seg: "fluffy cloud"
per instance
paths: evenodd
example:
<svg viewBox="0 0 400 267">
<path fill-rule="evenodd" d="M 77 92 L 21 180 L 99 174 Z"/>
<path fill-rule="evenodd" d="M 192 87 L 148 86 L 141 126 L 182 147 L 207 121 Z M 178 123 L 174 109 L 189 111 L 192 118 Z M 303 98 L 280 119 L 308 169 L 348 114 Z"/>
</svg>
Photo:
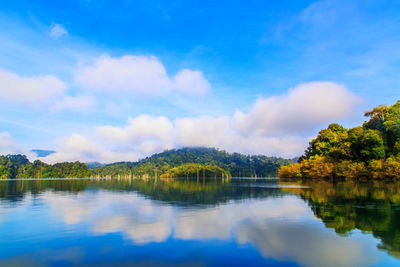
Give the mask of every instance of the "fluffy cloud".
<svg viewBox="0 0 400 267">
<path fill-rule="evenodd" d="M 64 35 L 67 35 L 68 33 L 66 29 L 65 29 L 63 25 L 59 24 L 54 24 L 51 28 L 49 34 L 52 38 L 56 39 Z"/>
<path fill-rule="evenodd" d="M 170 121 L 167 117 L 159 116 L 161 117 L 155 117 L 148 115 L 142 115 L 133 119 L 129 119 L 127 127 L 119 127 L 105 126 L 97 127 L 96 130 L 99 136 L 105 140 L 114 143 L 119 143 L 123 145 L 130 144 L 128 143 L 138 144 L 144 141 L 154 139 L 152 140 L 156 140 L 166 142 L 173 127 L 172 123 Z"/>
<path fill-rule="evenodd" d="M 198 70 L 194 71 L 187 69 L 181 70 L 183 71 L 178 72 L 174 79 L 173 86 L 179 90 L 185 93 L 190 94 L 194 94 L 201 95 L 207 93 L 207 92 L 211 86 L 210 85 L 208 81 L 204 78 L 202 72 Z"/>
<path fill-rule="evenodd" d="M 229 139 L 233 133 L 232 133 L 230 125 L 230 117 L 226 116 L 222 116 L 220 117 L 209 117 L 187 118 L 179 119 L 175 120 L 175 130 L 174 132 L 176 141 L 183 146 L 209 146 L 218 147 Z"/>
<path fill-rule="evenodd" d="M 174 121 L 174 129 L 173 136 L 175 143 L 178 147 L 185 146 L 201 146 L 222 148 L 230 152 L 239 152 L 247 154 L 260 154 L 277 155 L 289 157 L 293 157 L 298 155 L 303 151 L 304 145 L 304 140 L 296 137 L 262 136 L 241 135 L 234 127 L 234 120 L 228 116 L 222 116 L 220 117 L 208 117 L 188 118 L 178 119 Z"/>
<path fill-rule="evenodd" d="M 65 92 L 67 85 L 56 77 L 50 75 L 40 76 L 26 77 L 22 77 L 10 72 L 0 69 L 0 98 L 4 100 L 8 100 L 16 102 L 32 103 L 34 104 L 40 102 L 47 101 L 54 98 L 61 96 Z"/>
<path fill-rule="evenodd" d="M 103 139 L 97 135 L 86 137 L 80 134 L 74 134 L 68 138 L 60 139 L 61 146 L 57 148 L 57 152 L 40 159 L 43 161 L 50 163 L 73 161 L 93 162 L 95 161 L 109 163 L 119 161 L 133 161 L 151 154 L 157 151 L 161 151 L 164 145 L 160 142 L 151 141 L 147 139 L 135 145 L 127 142 L 123 147 L 118 141 L 109 146 L 105 145 Z"/>
<path fill-rule="evenodd" d="M 85 162 L 101 161 L 102 162 L 111 162 L 121 160 L 131 160 L 132 158 L 136 159 L 137 155 L 133 153 L 125 152 L 114 152 L 106 148 L 86 137 L 80 134 L 73 134 L 72 136 L 66 139 L 61 139 L 62 146 L 57 149 L 57 152 L 46 157 L 40 159 L 46 162 L 52 163 L 59 162 L 74 161 L 79 160 Z"/>
<path fill-rule="evenodd" d="M 136 159 L 144 157 L 156 152 L 171 148 L 173 147 L 171 136 L 171 133 L 173 129 L 173 123 L 166 117 L 161 116 L 159 117 L 155 117 L 148 115 L 142 115 L 133 119 L 129 119 L 127 127 L 100 126 L 95 129 L 96 135 L 100 138 L 102 143 L 105 143 L 114 151 L 129 153 L 130 152 L 135 154 L 134 158 Z"/>
<path fill-rule="evenodd" d="M 87 138 L 79 134 L 73 134 L 71 137 L 65 140 L 62 140 L 63 146 L 59 148 L 58 152 L 45 157 L 51 162 L 55 162 L 74 161 L 78 159 L 82 161 L 89 161 L 96 157 L 105 157 L 104 153 L 102 153 L 103 149 L 98 145 Z"/>
<path fill-rule="evenodd" d="M 301 84 L 290 90 L 287 94 L 283 95 L 259 99 L 247 114 L 237 111 L 234 116 L 234 125 L 241 133 L 246 134 L 269 136 L 276 136 L 297 133 L 303 133 L 332 121 L 343 119 L 351 115 L 352 110 L 359 101 L 359 98 L 346 89 L 344 86 L 330 82 L 313 82 Z"/>
<path fill-rule="evenodd" d="M 168 75 L 163 64 L 155 57 L 126 55 L 119 58 L 114 58 L 107 55 L 103 55 L 96 60 L 93 65 L 80 67 L 77 71 L 75 78 L 76 83 L 87 91 L 108 93 L 110 94 L 117 93 L 161 95 L 174 90 L 189 94 L 204 94 L 209 90 L 210 86 L 209 82 L 205 79 L 200 71 L 195 71 L 187 69 L 181 70 L 175 77 L 171 78 Z"/>
</svg>

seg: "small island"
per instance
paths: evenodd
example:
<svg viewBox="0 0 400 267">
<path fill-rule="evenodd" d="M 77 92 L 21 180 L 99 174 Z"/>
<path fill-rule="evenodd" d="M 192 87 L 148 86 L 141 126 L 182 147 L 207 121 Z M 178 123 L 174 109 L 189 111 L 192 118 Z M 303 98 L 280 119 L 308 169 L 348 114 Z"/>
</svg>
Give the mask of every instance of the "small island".
<svg viewBox="0 0 400 267">
<path fill-rule="evenodd" d="M 298 163 L 294 163 L 287 166 L 281 166 L 278 172 L 280 178 L 330 179 L 354 179 L 369 180 L 373 179 L 388 180 L 396 180 L 400 179 L 400 100 L 392 106 L 381 105 L 365 113 L 365 116 L 371 118 L 361 126 L 349 129 L 347 129 L 338 124 L 332 124 L 326 129 L 321 130 L 316 138 L 311 141 L 303 156 L 299 158 Z"/>
</svg>

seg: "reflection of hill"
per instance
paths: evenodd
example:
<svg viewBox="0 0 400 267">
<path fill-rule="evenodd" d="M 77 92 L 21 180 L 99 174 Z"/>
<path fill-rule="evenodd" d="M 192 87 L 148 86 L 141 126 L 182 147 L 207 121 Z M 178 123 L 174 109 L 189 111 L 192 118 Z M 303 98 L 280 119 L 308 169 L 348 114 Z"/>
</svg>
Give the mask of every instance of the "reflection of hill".
<svg viewBox="0 0 400 267">
<path fill-rule="evenodd" d="M 201 179 L 198 181 L 190 179 L 189 180 L 167 179 L 162 179 L 160 180 L 145 181 L 143 180 L 134 180 L 137 191 L 153 199 L 168 202 L 172 202 L 181 205 L 204 204 L 210 205 L 224 203 L 230 200 L 253 198 L 260 198 L 281 195 L 282 193 L 279 188 L 266 188 L 261 186 L 265 184 L 265 180 L 229 180 L 229 181 L 209 179 L 204 181 Z"/>
<path fill-rule="evenodd" d="M 335 229 L 336 233 L 346 234 L 355 229 L 372 233 L 375 237 L 380 239 L 382 243 L 379 248 L 387 250 L 393 256 L 400 257 L 400 183 L 388 183 L 376 181 L 372 183 L 340 182 L 334 184 L 323 181 L 298 181 L 300 185 L 308 186 L 311 188 L 285 188 L 284 190 L 298 194 L 309 203 L 315 215 L 319 218 L 321 218 L 327 227 Z M 280 183 L 285 184 L 282 180 Z"/>
<path fill-rule="evenodd" d="M 22 180 L 0 181 L 0 199 L 5 199 L 9 201 L 17 201 L 22 200 L 25 194 L 29 192 L 34 196 L 46 191 L 58 191 L 72 193 L 76 193 L 87 190 L 99 189 L 111 191 L 133 191 L 152 199 L 172 203 L 179 205 L 187 205 L 200 204 L 213 205 L 226 202 L 230 200 L 253 198 L 260 198 L 280 195 L 284 194 L 280 189 L 276 187 L 276 181 L 255 179 L 242 180 L 238 179 L 227 180 L 215 179 L 201 179 L 197 180 L 193 179 L 90 179 L 50 180 Z"/>
</svg>

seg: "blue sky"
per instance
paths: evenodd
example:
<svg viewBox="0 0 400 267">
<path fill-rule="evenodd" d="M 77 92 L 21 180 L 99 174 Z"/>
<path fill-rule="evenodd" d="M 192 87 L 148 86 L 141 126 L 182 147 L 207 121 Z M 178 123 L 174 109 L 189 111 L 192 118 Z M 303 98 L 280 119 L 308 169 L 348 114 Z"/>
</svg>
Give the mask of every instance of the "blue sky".
<svg viewBox="0 0 400 267">
<path fill-rule="evenodd" d="M 0 127 L 4 140 L 0 153 L 23 152 L 33 148 L 54 149 L 61 152 L 47 161 L 76 160 L 91 160 L 108 161 L 139 158 L 166 148 L 194 145 L 214 146 L 232 151 L 290 156 L 298 155 L 320 128 L 336 120 L 349 128 L 363 121 L 362 112 L 379 104 L 392 104 L 398 99 L 399 85 L 397 76 L 400 65 L 400 3 L 396 1 L 98 1 L 5 1 L 0 2 L 0 82 Z M 284 107 L 289 104 L 299 109 Z"/>
</svg>

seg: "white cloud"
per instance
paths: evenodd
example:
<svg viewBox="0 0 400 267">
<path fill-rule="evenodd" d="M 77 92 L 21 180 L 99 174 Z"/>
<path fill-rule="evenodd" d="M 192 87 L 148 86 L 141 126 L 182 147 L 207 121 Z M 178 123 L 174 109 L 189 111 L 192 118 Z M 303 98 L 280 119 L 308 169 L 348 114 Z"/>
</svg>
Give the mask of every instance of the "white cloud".
<svg viewBox="0 0 400 267">
<path fill-rule="evenodd" d="M 129 120 L 127 127 L 101 126 L 95 128 L 96 134 L 102 143 L 106 143 L 113 151 L 134 153 L 134 158 L 136 159 L 144 157 L 156 152 L 164 150 L 164 149 L 173 148 L 171 133 L 173 129 L 173 123 L 166 117 L 161 116 L 159 117 L 155 117 L 148 115 L 142 115 Z"/>
<path fill-rule="evenodd" d="M 230 138 L 230 135 L 234 134 L 230 126 L 230 117 L 226 116 L 219 117 L 208 117 L 188 118 L 184 118 L 175 120 L 175 138 L 180 145 L 185 146 L 211 146 L 218 147 Z"/>
<path fill-rule="evenodd" d="M 304 150 L 304 140 L 295 137 L 263 136 L 242 135 L 233 127 L 232 118 L 228 116 L 222 116 L 220 117 L 203 117 L 178 119 L 174 121 L 174 140 L 177 146 L 198 146 L 215 147 L 224 149 L 230 152 L 239 152 L 247 154 L 258 154 L 277 155 L 289 157 L 293 157 L 298 155 Z"/>
<path fill-rule="evenodd" d="M 289 135 L 303 133 L 321 126 L 327 123 L 346 118 L 350 116 L 354 107 L 359 103 L 360 99 L 343 86 L 332 82 L 313 82 L 301 84 L 290 90 L 287 94 L 283 95 L 259 99 L 247 114 L 237 110 L 234 116 L 234 127 L 244 134 L 271 136 Z"/>
<path fill-rule="evenodd" d="M 69 161 L 70 162 L 79 160 L 85 162 L 92 162 L 96 161 L 103 162 L 128 161 L 136 160 L 144 154 L 141 153 L 140 146 L 136 150 L 128 151 L 125 149 L 114 151 L 109 149 L 100 142 L 96 142 L 87 137 L 80 134 L 74 134 L 70 137 L 65 139 L 59 139 L 62 145 L 57 148 L 57 152 L 41 159 L 42 161 L 52 163 Z"/>
<path fill-rule="evenodd" d="M 93 65 L 79 67 L 75 76 L 75 82 L 85 90 L 95 92 L 101 92 L 111 94 L 117 93 L 134 94 L 162 95 L 172 91 L 178 91 L 189 94 L 204 94 L 209 90 L 210 85 L 201 72 L 187 69 L 181 70 L 174 78 L 170 78 L 167 73 L 163 64 L 155 57 L 126 55 L 119 58 L 110 57 L 106 54 L 96 59 Z"/>
<path fill-rule="evenodd" d="M 42 76 L 24 77 L 19 76 L 16 74 L 0 69 L 0 98 L 4 100 L 8 100 L 16 102 L 21 102 L 37 104 L 38 102 L 47 101 L 54 98 L 61 96 L 67 88 L 67 85 L 56 77 L 49 75 Z"/>
<path fill-rule="evenodd" d="M 44 107 L 48 110 L 55 111 L 69 110 L 80 111 L 91 111 L 96 105 L 96 97 L 92 95 L 86 95 L 68 96 L 67 91 L 68 85 L 55 76 L 47 75 L 24 77 L 8 71 L 0 69 L 0 101 L 5 103 L 24 104 L 29 104 L 30 107 Z"/>
<path fill-rule="evenodd" d="M 168 118 L 163 116 L 158 117 L 154 117 L 150 115 L 141 115 L 133 119 L 129 119 L 127 127 L 100 126 L 96 128 L 98 135 L 105 140 L 115 143 L 120 143 L 125 146 L 128 143 L 132 143 L 137 144 L 146 140 L 153 139 L 164 141 L 165 142 L 173 127 L 172 124 Z"/>
<path fill-rule="evenodd" d="M 211 86 L 209 82 L 205 79 L 204 78 L 202 72 L 198 71 L 192 71 L 188 69 L 184 69 L 178 73 L 177 74 L 174 79 L 174 86 L 179 90 L 185 93 L 192 94 L 199 94 L 201 95 L 207 93 L 207 92 Z"/>
<path fill-rule="evenodd" d="M 52 38 L 56 39 L 64 35 L 67 35 L 68 33 L 64 26 L 60 24 L 53 24 L 51 28 L 49 34 Z"/>
<path fill-rule="evenodd" d="M 57 152 L 46 157 L 46 161 L 51 162 L 57 162 L 74 161 L 79 160 L 87 162 L 93 161 L 94 158 L 106 158 L 104 151 L 99 145 L 91 141 L 87 138 L 82 135 L 78 134 L 74 134 L 67 139 L 60 140 L 64 144 L 58 148 Z"/>
</svg>

